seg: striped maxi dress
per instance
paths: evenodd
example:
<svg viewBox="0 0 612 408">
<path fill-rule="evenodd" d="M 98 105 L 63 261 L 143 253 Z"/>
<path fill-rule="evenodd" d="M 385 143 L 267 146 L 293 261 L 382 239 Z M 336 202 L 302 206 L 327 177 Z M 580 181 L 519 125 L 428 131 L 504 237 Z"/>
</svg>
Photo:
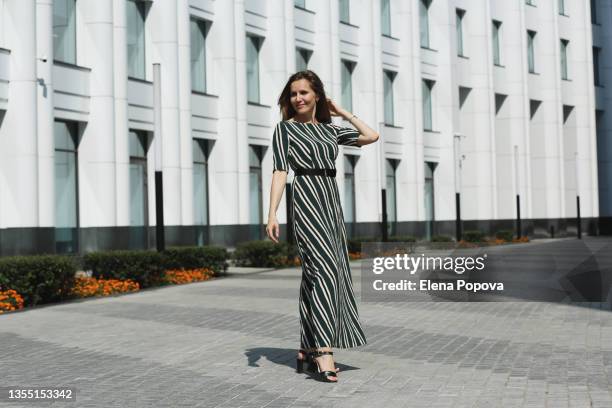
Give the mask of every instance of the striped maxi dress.
<svg viewBox="0 0 612 408">
<path fill-rule="evenodd" d="M 366 339 L 360 323 L 353 290 L 347 250 L 345 224 L 335 177 L 306 175 L 294 177 L 292 207 L 294 237 L 302 264 L 302 276 L 299 299 L 301 348 L 320 348 L 324 347 L 349 348 L 366 344 Z M 357 146 L 358 131 L 328 123 L 303 123 L 291 121 L 281 121 L 276 125 L 273 137 L 273 171 L 301 168 L 323 168 L 334 169 L 339 150 L 338 145 Z"/>
</svg>

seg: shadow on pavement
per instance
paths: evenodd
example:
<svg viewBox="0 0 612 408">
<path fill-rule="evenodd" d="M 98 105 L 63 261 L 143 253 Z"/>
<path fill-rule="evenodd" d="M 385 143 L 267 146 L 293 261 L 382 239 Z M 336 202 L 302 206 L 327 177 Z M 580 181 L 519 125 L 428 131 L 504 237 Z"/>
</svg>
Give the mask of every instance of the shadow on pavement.
<svg viewBox="0 0 612 408">
<path fill-rule="evenodd" d="M 262 357 L 275 364 L 282 365 L 295 369 L 296 367 L 296 363 L 297 349 L 276 348 L 268 347 L 259 347 L 255 348 L 251 348 L 244 352 L 248 360 L 248 366 L 253 367 L 261 367 L 258 363 Z M 336 365 L 340 370 L 340 372 L 360 369 L 361 368 L 340 363 L 336 360 Z"/>
</svg>

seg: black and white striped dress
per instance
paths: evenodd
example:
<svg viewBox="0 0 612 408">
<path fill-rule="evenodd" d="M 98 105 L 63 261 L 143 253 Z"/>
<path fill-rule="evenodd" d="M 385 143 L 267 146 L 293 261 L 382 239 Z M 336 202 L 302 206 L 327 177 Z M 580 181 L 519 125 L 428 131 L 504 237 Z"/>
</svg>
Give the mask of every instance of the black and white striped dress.
<svg viewBox="0 0 612 408">
<path fill-rule="evenodd" d="M 337 184 L 335 177 L 306 175 L 294 177 L 292 209 L 295 241 L 302 263 L 302 277 L 299 302 L 302 348 L 319 348 L 323 347 L 348 348 L 366 344 L 366 339 L 360 324 L 353 290 L 346 243 L 346 232 Z M 291 121 L 277 123 L 273 137 L 273 170 L 284 170 L 300 168 L 335 168 L 335 161 L 339 151 L 338 144 L 356 146 L 359 132 L 353 129 L 325 123 L 303 123 Z"/>
</svg>

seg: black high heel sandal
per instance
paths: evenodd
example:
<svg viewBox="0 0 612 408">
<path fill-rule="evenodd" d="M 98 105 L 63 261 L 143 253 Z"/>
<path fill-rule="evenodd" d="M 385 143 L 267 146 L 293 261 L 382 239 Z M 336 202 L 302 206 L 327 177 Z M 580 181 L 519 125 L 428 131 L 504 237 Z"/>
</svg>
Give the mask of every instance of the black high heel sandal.
<svg viewBox="0 0 612 408">
<path fill-rule="evenodd" d="M 308 369 L 308 365 L 312 364 L 312 362 L 310 358 L 310 353 L 308 352 L 304 349 L 299 349 L 298 352 L 302 354 L 306 357 L 302 358 L 304 359 L 296 358 L 296 373 L 303 373 L 305 370 L 304 365 L 306 364 Z M 336 367 L 335 366 L 336 373 L 340 372 L 340 368 Z"/>
<path fill-rule="evenodd" d="M 304 359 L 296 358 L 296 372 L 299 373 L 303 373 L 304 371 L 304 364 L 310 364 L 309 354 L 306 350 L 302 349 L 300 349 L 297 351 L 306 357 L 302 358 Z"/>
<path fill-rule="evenodd" d="M 316 351 L 309 353 L 309 360 L 308 371 L 313 377 L 319 381 L 326 382 L 335 383 L 339 380 L 333 380 L 329 377 L 337 377 L 337 371 L 321 371 L 319 364 L 316 358 L 325 355 L 332 355 L 333 357 L 333 352 L 329 351 Z"/>
</svg>

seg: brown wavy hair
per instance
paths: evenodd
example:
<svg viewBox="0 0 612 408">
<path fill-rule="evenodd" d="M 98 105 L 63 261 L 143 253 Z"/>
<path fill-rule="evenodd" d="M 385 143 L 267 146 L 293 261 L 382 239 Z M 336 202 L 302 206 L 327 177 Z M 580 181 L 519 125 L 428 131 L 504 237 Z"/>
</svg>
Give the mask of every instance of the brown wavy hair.
<svg viewBox="0 0 612 408">
<path fill-rule="evenodd" d="M 291 84 L 296 81 L 301 79 L 305 79 L 309 82 L 311 87 L 319 99 L 316 103 L 315 110 L 315 117 L 319 123 L 331 123 L 331 116 L 323 84 L 319 77 L 312 70 L 303 70 L 305 71 L 300 71 L 290 76 L 278 100 L 278 104 L 284 121 L 292 118 L 297 114 L 291 103 Z"/>
</svg>

